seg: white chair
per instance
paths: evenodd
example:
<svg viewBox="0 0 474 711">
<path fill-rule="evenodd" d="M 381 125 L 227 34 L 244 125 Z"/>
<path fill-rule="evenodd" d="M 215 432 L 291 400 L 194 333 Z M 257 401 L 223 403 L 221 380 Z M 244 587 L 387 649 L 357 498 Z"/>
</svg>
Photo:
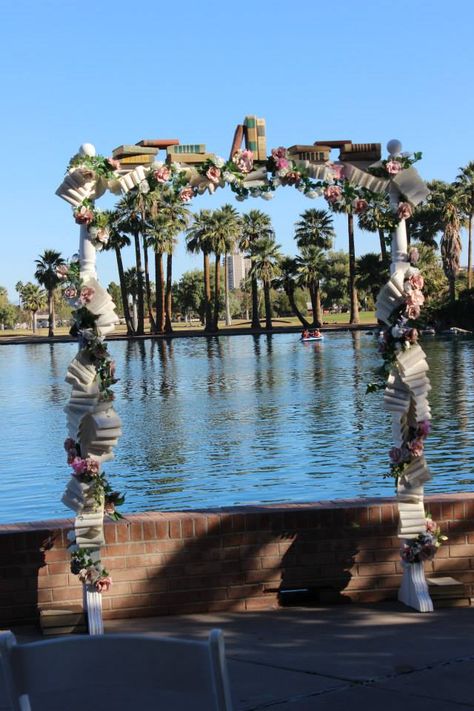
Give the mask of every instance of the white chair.
<svg viewBox="0 0 474 711">
<path fill-rule="evenodd" d="M 0 685 L 2 671 L 7 695 L 12 711 L 83 711 L 87 708 L 108 709 L 115 711 L 233 711 L 226 668 L 223 636 L 221 630 L 212 630 L 207 641 L 201 641 L 128 634 L 65 637 L 19 645 L 11 632 L 0 632 Z"/>
</svg>

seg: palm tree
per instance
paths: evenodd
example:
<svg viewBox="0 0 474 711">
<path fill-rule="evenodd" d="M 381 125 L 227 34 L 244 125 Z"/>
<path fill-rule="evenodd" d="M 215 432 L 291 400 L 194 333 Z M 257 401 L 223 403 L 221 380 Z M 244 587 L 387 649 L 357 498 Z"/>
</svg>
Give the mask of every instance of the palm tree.
<svg viewBox="0 0 474 711">
<path fill-rule="evenodd" d="M 441 232 L 440 248 L 444 273 L 448 279 L 450 300 L 454 301 L 456 297 L 456 278 L 459 271 L 459 262 L 462 249 L 460 235 L 462 223 L 464 203 L 456 185 L 437 180 L 433 180 L 428 183 L 430 195 L 425 205 L 415 210 L 412 220 L 412 233 L 422 242 L 432 244 L 436 235 Z"/>
<path fill-rule="evenodd" d="M 127 335 L 134 335 L 135 332 L 130 312 L 125 281 L 125 277 L 121 251 L 125 247 L 131 244 L 129 237 L 118 229 L 119 220 L 117 211 L 103 211 L 108 215 L 109 239 L 103 248 L 105 250 L 114 250 L 116 258 L 123 309 L 124 316 L 127 328 Z"/>
<path fill-rule="evenodd" d="M 212 251 L 212 237 L 213 233 L 212 214 L 210 210 L 201 210 L 193 216 L 193 222 L 186 231 L 187 251 L 194 253 L 202 252 L 204 263 L 203 267 L 204 289 L 204 313 L 205 331 L 210 332 L 213 327 L 212 320 L 211 297 L 210 274 L 210 255 Z"/>
<path fill-rule="evenodd" d="M 218 327 L 220 300 L 221 279 L 220 275 L 221 257 L 225 255 L 225 289 L 227 296 L 227 309 L 228 317 L 227 322 L 230 322 L 230 315 L 228 301 L 227 266 L 227 253 L 232 250 L 236 240 L 240 233 L 240 219 L 236 210 L 231 205 L 227 204 L 222 207 L 212 212 L 211 225 L 211 234 L 212 250 L 215 255 L 214 290 L 214 308 L 212 330 L 217 333 Z"/>
<path fill-rule="evenodd" d="M 386 257 L 385 263 L 377 253 L 367 253 L 357 259 L 357 284 L 362 290 L 371 294 L 374 304 L 380 290 L 386 282 L 389 276 L 389 264 Z"/>
<path fill-rule="evenodd" d="M 36 315 L 37 311 L 45 307 L 47 302 L 47 296 L 45 291 L 38 286 L 29 282 L 25 284 L 19 282 L 17 286 L 21 285 L 19 292 L 21 301 L 22 308 L 32 314 L 32 329 L 34 334 L 36 331 Z"/>
<path fill-rule="evenodd" d="M 241 233 L 241 217 L 235 208 L 229 204 L 225 204 L 220 208 L 220 212 L 224 215 L 222 226 L 225 232 L 224 242 L 225 246 L 224 259 L 224 283 L 225 305 L 225 320 L 226 326 L 230 326 L 232 323 L 230 310 L 229 293 L 229 275 L 228 254 L 232 253 Z"/>
<path fill-rule="evenodd" d="M 35 262 L 37 266 L 35 273 L 35 277 L 41 286 L 45 287 L 47 292 L 48 304 L 48 337 L 54 337 L 54 324 L 55 320 L 54 307 L 54 293 L 60 281 L 56 271 L 58 267 L 64 265 L 65 262 L 60 253 L 54 250 L 46 250 Z"/>
<path fill-rule="evenodd" d="M 296 259 L 289 256 L 282 256 L 279 261 L 279 268 L 280 274 L 273 280 L 272 285 L 276 288 L 282 288 L 288 297 L 292 309 L 302 324 L 304 328 L 309 328 L 310 324 L 303 315 L 296 304 L 295 291 L 297 287 L 298 267 Z"/>
<path fill-rule="evenodd" d="M 301 249 L 301 255 L 298 255 L 295 260 L 297 267 L 298 274 L 297 283 L 308 288 L 312 305 L 313 319 L 312 328 L 318 328 L 322 326 L 322 314 L 320 294 L 320 281 L 326 268 L 327 261 L 324 251 L 315 245 L 311 244 Z"/>
<path fill-rule="evenodd" d="M 356 264 L 354 234 L 354 221 L 352 199 L 352 194 L 351 199 L 347 199 L 341 203 L 333 203 L 331 207 L 336 212 L 347 214 L 348 238 L 349 270 L 349 287 L 350 309 L 350 324 L 359 324 L 359 313 L 357 292 L 356 285 Z M 350 185 L 346 185 L 345 190 L 351 193 L 355 194 Z"/>
<path fill-rule="evenodd" d="M 279 254 L 280 245 L 275 244 L 273 233 L 271 237 L 267 236 L 261 237 L 251 244 L 251 254 L 252 264 L 250 272 L 251 276 L 262 281 L 263 285 L 265 306 L 266 327 L 267 331 L 272 329 L 272 309 L 270 293 L 271 284 L 274 279 L 279 273 L 279 268 L 280 252 Z"/>
<path fill-rule="evenodd" d="M 138 298 L 140 287 L 140 281 L 136 267 L 133 267 L 124 272 L 124 282 L 127 295 L 127 299 L 130 299 L 132 304 L 132 326 L 136 334 L 138 330 Z"/>
<path fill-rule="evenodd" d="M 178 235 L 187 228 L 190 221 L 191 212 L 169 188 L 158 186 L 150 195 L 152 202 L 151 217 L 153 228 L 151 235 L 158 250 L 154 253 L 158 255 L 158 264 L 155 259 L 155 264 L 158 268 L 156 278 L 157 284 L 157 305 L 160 298 L 160 306 L 157 310 L 157 318 L 163 304 L 161 292 L 158 296 L 158 291 L 162 289 L 163 284 L 162 277 L 162 268 L 160 269 L 161 256 L 165 251 L 167 255 L 166 284 L 164 298 L 165 316 L 164 331 L 168 333 L 172 332 L 172 259 L 173 251 Z M 156 325 L 161 331 L 162 321 Z"/>
<path fill-rule="evenodd" d="M 322 324 L 322 315 L 320 293 L 320 277 L 324 269 L 325 262 L 322 250 L 331 249 L 334 236 L 335 236 L 332 217 L 326 210 L 308 209 L 300 215 L 300 219 L 296 224 L 295 236 L 298 247 L 301 251 L 301 256 L 297 258 L 298 269 L 302 277 L 302 281 L 309 289 L 313 312 L 313 326 L 319 328 Z"/>
<path fill-rule="evenodd" d="M 460 174 L 456 177 L 455 185 L 461 199 L 463 210 L 468 219 L 468 248 L 467 283 L 468 289 L 472 289 L 472 223 L 474 212 L 474 162 L 470 161 L 464 168 L 460 168 Z"/>
<path fill-rule="evenodd" d="M 132 235 L 134 241 L 136 266 L 137 286 L 137 322 L 136 335 L 144 335 L 144 277 L 141 252 L 140 237 L 146 234 L 147 228 L 147 224 L 144 218 L 144 200 L 143 195 L 136 190 L 131 190 L 118 202 L 116 210 L 118 223 L 117 227 L 119 230 Z"/>
<path fill-rule="evenodd" d="M 387 246 L 385 236 L 385 217 L 387 209 L 386 203 L 388 199 L 387 196 L 381 196 L 374 194 L 371 200 L 369 207 L 358 215 L 358 225 L 360 229 L 372 233 L 378 233 L 379 238 L 381 259 L 385 263 L 387 259 Z"/>
<path fill-rule="evenodd" d="M 242 227 L 239 247 L 243 252 L 247 252 L 252 261 L 252 251 L 254 243 L 261 238 L 274 238 L 274 232 L 271 223 L 271 219 L 269 215 L 259 210 L 252 210 L 242 216 Z M 251 327 L 254 329 L 260 329 L 259 311 L 258 304 L 258 283 L 254 272 L 250 274 L 251 281 L 252 301 L 252 320 Z"/>
</svg>

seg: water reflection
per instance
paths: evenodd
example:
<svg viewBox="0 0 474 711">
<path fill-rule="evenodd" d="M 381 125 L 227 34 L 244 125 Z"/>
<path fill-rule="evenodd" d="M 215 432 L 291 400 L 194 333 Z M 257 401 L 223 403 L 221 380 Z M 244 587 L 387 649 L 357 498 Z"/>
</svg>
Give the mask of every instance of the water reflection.
<svg viewBox="0 0 474 711">
<path fill-rule="evenodd" d="M 115 459 L 106 466 L 112 485 L 127 492 L 126 510 L 173 509 L 278 501 L 314 500 L 393 494 L 392 486 L 381 477 L 388 465 L 386 453 L 392 443 L 390 421 L 382 406 L 382 393 L 364 394 L 380 363 L 373 336 L 357 332 L 342 334 L 330 333 L 323 341 L 303 345 L 296 334 L 110 342 L 109 349 L 116 360 L 118 375 L 115 406 L 124 426 Z M 77 346 L 73 344 L 0 347 L 0 400 L 3 441 L 8 443 L 8 454 L 0 464 L 0 521 L 10 521 L 68 516 L 60 501 L 68 474 L 62 446 L 65 435 L 64 406 L 71 390 L 63 379 Z M 431 369 L 434 433 L 427 439 L 427 457 L 434 476 L 426 491 L 474 490 L 472 471 L 472 443 L 474 432 L 474 379 L 472 365 L 474 341 L 445 341 L 434 339 L 423 343 Z"/>
</svg>

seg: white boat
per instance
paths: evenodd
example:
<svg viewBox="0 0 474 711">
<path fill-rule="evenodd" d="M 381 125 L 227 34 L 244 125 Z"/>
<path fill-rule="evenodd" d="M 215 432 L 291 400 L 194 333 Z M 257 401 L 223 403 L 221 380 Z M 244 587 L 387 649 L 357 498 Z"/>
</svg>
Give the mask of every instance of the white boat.
<svg viewBox="0 0 474 711">
<path fill-rule="evenodd" d="M 304 338 L 305 337 L 301 337 L 300 341 L 305 342 L 320 341 L 324 339 L 324 336 L 322 335 L 318 336 L 311 336 Z"/>
</svg>

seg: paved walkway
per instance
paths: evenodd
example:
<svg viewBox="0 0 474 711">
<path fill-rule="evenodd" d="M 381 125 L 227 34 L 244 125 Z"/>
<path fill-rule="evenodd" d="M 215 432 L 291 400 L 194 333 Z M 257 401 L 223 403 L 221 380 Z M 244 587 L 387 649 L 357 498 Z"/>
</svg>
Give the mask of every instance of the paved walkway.
<svg viewBox="0 0 474 711">
<path fill-rule="evenodd" d="M 470 608 L 448 608 L 425 614 L 420 614 L 395 603 L 369 606 L 354 605 L 311 608 L 288 608 L 269 612 L 166 617 L 106 622 L 106 633 L 127 632 L 193 637 L 205 637 L 211 628 L 218 627 L 224 631 L 230 679 L 236 711 L 384 711 L 460 711 L 474 707 L 474 610 Z M 15 632 L 22 642 L 39 636 L 35 630 L 18 628 Z"/>
</svg>

